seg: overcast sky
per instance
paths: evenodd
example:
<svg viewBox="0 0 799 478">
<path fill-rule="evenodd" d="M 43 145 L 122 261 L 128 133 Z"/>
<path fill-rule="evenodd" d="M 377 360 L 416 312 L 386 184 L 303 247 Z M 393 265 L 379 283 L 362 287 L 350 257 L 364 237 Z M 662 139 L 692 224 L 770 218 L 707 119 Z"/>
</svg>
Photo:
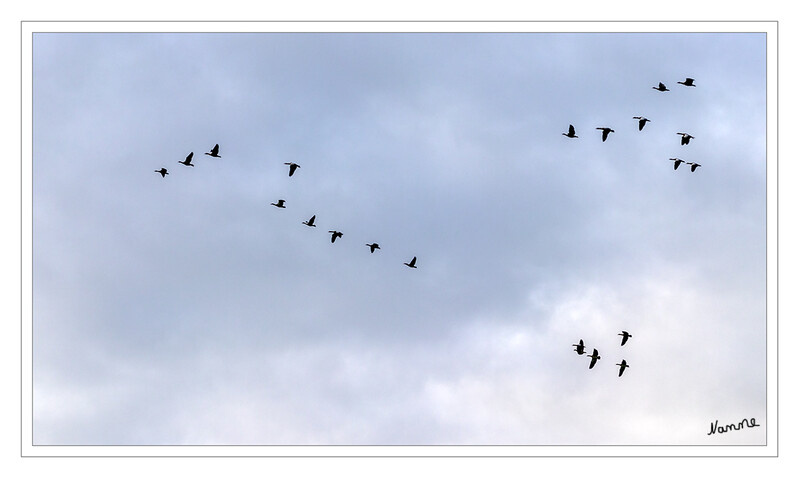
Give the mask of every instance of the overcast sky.
<svg viewBox="0 0 799 478">
<path fill-rule="evenodd" d="M 33 324 L 34 444 L 526 445 L 674 445 L 765 444 L 766 433 L 766 34 L 105 34 L 34 34 L 33 48 Z M 708 437 L 711 422 L 735 423 L 752 416 L 763 426 Z M 581 338 L 602 357 L 594 368 L 570 346 Z M 694 173 L 684 164 L 673 170 L 672 157 L 702 164 Z M 624 347 L 619 346 L 621 329 L 634 335 Z M 177 164 L 193 151 L 195 168 Z M 652 120 L 639 132 L 634 115 Z M 596 127 L 614 128 L 605 143 Z M 203 155 L 218 143 L 220 160 Z M 563 137 L 571 123 L 580 138 Z M 301 164 L 291 178 L 285 162 Z M 344 232 L 333 245 L 327 230 Z M 681 146 L 679 131 L 695 137 Z M 402 265 L 416 255 L 417 270 Z M 631 366 L 617 377 L 622 358 Z M 301 224 L 316 214 L 316 228 Z M 676 83 L 694 77 L 695 88 Z M 285 210 L 269 204 L 284 198 Z M 671 91 L 652 90 L 662 81 Z"/>
</svg>

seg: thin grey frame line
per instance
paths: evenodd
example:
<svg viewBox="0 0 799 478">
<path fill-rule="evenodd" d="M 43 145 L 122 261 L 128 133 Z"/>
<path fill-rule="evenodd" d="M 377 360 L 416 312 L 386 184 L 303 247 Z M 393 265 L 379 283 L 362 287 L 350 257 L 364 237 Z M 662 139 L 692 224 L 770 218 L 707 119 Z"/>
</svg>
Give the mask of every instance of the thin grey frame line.
<svg viewBox="0 0 799 478">
<path fill-rule="evenodd" d="M 244 20 L 228 21 L 223 20 L 203 21 L 178 21 L 160 20 L 156 21 L 140 20 L 127 21 L 123 20 L 106 21 L 100 20 L 78 21 L 62 20 L 48 21 L 22 20 L 20 35 L 22 41 L 25 32 L 22 31 L 22 24 L 27 23 L 173 23 L 774 23 L 777 29 L 776 34 L 778 41 L 779 37 L 779 21 L 774 20 L 714 21 L 693 20 L 689 21 L 671 20 L 661 21 L 657 20 L 641 21 L 630 20 L 616 21 L 595 21 L 591 20 L 571 21 L 566 20 L 556 21 L 497 20 L 469 20 L 465 21 L 449 20 L 424 20 L 420 21 L 410 20 L 357 20 L 353 21 L 341 20 L 315 20 L 311 21 L 297 20 L 248 21 Z M 766 435 L 766 443 L 761 445 L 744 445 L 740 444 L 720 445 L 709 444 L 689 445 L 652 445 L 648 444 L 638 445 L 607 444 L 593 445 L 578 444 L 574 445 L 502 445 L 498 444 L 480 445 L 448 445 L 444 444 L 418 445 L 344 445 L 337 444 L 329 445 L 241 445 L 181 445 L 177 444 L 155 445 L 37 445 L 31 442 L 31 447 L 83 447 L 87 446 L 116 447 L 166 446 L 170 447 L 183 446 L 217 447 L 290 446 L 315 447 L 321 446 L 328 447 L 348 447 L 353 446 L 376 447 L 397 446 L 401 447 L 414 446 L 436 447 L 447 446 L 470 447 L 480 446 L 491 447 L 535 447 L 546 446 L 569 447 L 606 447 L 610 446 L 615 447 L 621 446 L 630 447 L 673 447 L 677 446 L 704 447 L 714 446 L 733 447 L 768 447 L 768 374 L 766 374 L 766 420 L 764 424 Z M 38 31 L 30 34 L 41 33 L 117 33 L 128 34 L 135 33 L 148 34 L 171 33 L 175 34 L 186 33 L 193 33 L 212 34 L 217 33 L 234 34 L 239 33 L 250 34 L 255 33 L 266 34 L 273 33 L 302 34 L 315 33 L 319 34 L 330 33 L 336 34 L 381 33 L 388 34 L 399 33 L 412 34 L 416 33 L 427 34 L 499 34 L 503 33 L 520 34 L 553 33 L 574 34 L 631 34 L 642 33 L 666 34 L 741 33 L 766 34 L 766 45 L 768 45 L 768 32 L 744 32 L 736 31 L 714 32 L 675 32 L 671 31 L 627 32 L 531 32 L 527 31 L 495 32 L 390 32 L 386 31 L 378 32 L 261 32 L 206 32 L 126 32 L 122 31 L 108 32 L 54 32 Z M 777 230 L 777 275 L 779 271 L 779 201 L 777 200 L 776 208 L 777 212 L 776 226 Z M 33 334 L 31 334 L 31 376 L 33 369 Z M 779 95 L 779 61 L 776 65 L 777 71 L 777 98 Z M 766 142 L 766 178 L 768 178 L 768 142 Z M 777 415 L 779 415 L 779 379 L 777 381 Z M 777 421 L 777 456 L 779 456 L 779 425 Z M 766 350 L 768 351 L 768 320 L 766 320 Z M 766 289 L 768 292 L 768 261 L 766 261 Z M 20 120 L 22 120 L 23 98 L 21 94 L 20 103 Z M 20 409 L 21 414 L 20 436 L 22 444 L 22 399 Z M 766 104 L 766 131 L 768 131 L 768 100 Z M 779 309 L 776 316 L 777 325 L 777 333 L 779 333 Z M 21 253 L 20 266 L 20 278 L 22 278 L 22 267 L 23 259 Z M 31 408 L 33 405 L 33 383 L 31 383 Z M 31 420 L 31 440 L 33 440 L 33 414 Z M 355 456 L 345 455 L 341 457 L 370 457 L 373 455 Z M 20 206 L 20 228 L 22 231 L 22 211 Z M 21 365 L 20 391 L 22 389 L 22 363 Z M 776 52 L 779 59 L 779 42 L 777 41 Z M 33 316 L 33 306 L 31 302 L 31 328 Z M 31 271 L 31 293 L 33 284 L 33 271 Z M 23 60 L 21 55 L 20 62 L 20 71 L 22 71 Z M 768 195 L 766 195 L 766 212 L 768 212 Z M 779 377 L 779 360 L 777 360 L 777 377 Z M 766 301 L 766 316 L 768 319 L 768 301 Z M 726 457 L 722 455 L 708 455 L 707 457 Z M 768 370 L 768 352 L 766 356 L 766 370 Z M 31 133 L 33 130 L 33 118 L 31 114 Z M 777 283 L 777 303 L 779 298 L 779 288 Z M 619 455 L 615 457 L 635 457 L 637 456 Z M 89 457 L 104 457 L 96 455 L 85 455 Z M 22 350 L 22 335 L 20 335 L 20 345 Z M 20 302 L 22 302 L 22 291 L 20 291 Z M 143 455 L 138 457 L 150 457 L 153 455 Z M 776 140 L 779 145 L 778 130 Z M 31 206 L 33 201 L 31 186 Z M 768 253 L 768 242 L 766 248 L 766 257 Z M 779 344 L 777 344 L 777 354 L 779 354 Z M 750 457 L 764 457 L 760 455 L 754 455 Z M 780 111 L 777 103 L 777 116 Z M 22 187 L 22 174 L 19 181 Z M 768 71 L 766 71 L 766 79 L 768 82 Z M 458 455 L 441 457 L 460 457 Z M 765 93 L 768 99 L 768 87 Z M 768 228 L 766 228 L 766 237 L 768 237 Z M 683 457 L 695 457 L 690 454 Z M 779 170 L 777 155 L 777 172 Z M 488 455 L 484 457 L 495 457 L 494 455 Z M 428 457 L 426 454 L 417 457 Z M 284 456 L 289 459 L 295 456 Z M 521 457 L 537 457 L 523 455 Z M 30 77 L 33 81 L 33 71 Z M 33 186 L 33 176 L 30 180 Z M 395 455 L 385 455 L 390 458 Z M 256 455 L 252 457 L 261 457 L 261 455 Z M 605 454 L 601 457 L 610 457 Z M 652 455 L 657 458 L 661 455 Z M 777 182 L 777 195 L 779 190 Z M 33 256 L 33 248 L 30 255 Z M 545 456 L 556 458 L 557 456 Z M 480 457 L 476 455 L 469 457 Z M 22 328 L 22 318 L 20 318 Z M 503 455 L 497 457 L 507 457 Z M 584 457 L 594 457 L 589 455 Z"/>
</svg>

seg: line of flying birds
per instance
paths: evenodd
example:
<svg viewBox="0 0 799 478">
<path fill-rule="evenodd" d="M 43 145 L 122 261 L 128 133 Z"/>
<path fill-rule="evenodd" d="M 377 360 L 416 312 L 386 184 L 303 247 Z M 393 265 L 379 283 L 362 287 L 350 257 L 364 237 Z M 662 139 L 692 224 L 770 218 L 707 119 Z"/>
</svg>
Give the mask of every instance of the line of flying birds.
<svg viewBox="0 0 799 478">
<path fill-rule="evenodd" d="M 289 166 L 288 177 L 293 176 L 297 169 L 301 167 L 299 164 L 292 162 L 286 162 L 285 165 Z M 192 160 L 194 152 L 190 152 L 183 161 L 177 162 L 186 166 L 194 167 Z M 205 154 L 215 158 L 222 158 L 219 154 L 219 144 L 215 144 L 211 151 Z M 331 238 L 331 243 L 335 243 L 336 239 L 341 238 L 343 233 L 336 230 L 330 230 Z M 312 217 L 301 223 L 310 227 L 316 227 L 315 221 L 317 216 L 313 215 Z M 410 261 L 402 263 L 410 268 L 416 269 L 417 256 L 414 256 Z M 277 202 L 269 204 L 281 209 L 285 208 L 286 201 L 280 198 Z M 370 254 L 381 248 L 378 243 L 374 242 L 366 245 L 370 248 Z M 163 167 L 158 170 L 153 171 L 164 177 L 169 174 L 168 170 Z"/>
<path fill-rule="evenodd" d="M 601 358 L 596 348 L 593 348 L 593 353 L 587 356 L 592 359 L 589 365 L 589 369 L 592 369 Z M 581 338 L 577 344 L 572 344 L 575 348 L 575 352 L 579 355 L 586 354 L 584 342 Z M 625 369 L 630 367 L 624 358 L 620 363 L 615 364 L 620 367 L 618 376 L 621 377 Z M 626 331 L 622 331 L 622 333 L 616 335 L 622 336 L 621 342 L 621 346 L 624 346 L 632 335 Z"/>
<path fill-rule="evenodd" d="M 683 163 L 691 166 L 689 171 L 694 172 L 702 165 L 694 162 L 687 162 L 678 158 L 669 158 L 669 160 L 674 161 L 674 171 Z M 616 132 L 612 128 L 606 127 L 597 127 L 596 129 L 601 131 L 602 142 L 606 141 L 610 133 Z M 681 136 L 680 145 L 688 145 L 693 136 L 687 133 L 681 132 L 675 133 Z M 642 116 L 634 116 L 633 119 L 638 119 L 638 130 L 642 131 L 647 122 L 652 121 L 647 118 Z M 570 124 L 567 132 L 561 134 L 569 138 L 578 138 L 574 126 Z M 687 78 L 683 81 L 676 82 L 689 87 L 695 87 L 694 78 Z M 661 81 L 658 85 L 651 88 L 661 92 L 670 91 Z"/>
</svg>

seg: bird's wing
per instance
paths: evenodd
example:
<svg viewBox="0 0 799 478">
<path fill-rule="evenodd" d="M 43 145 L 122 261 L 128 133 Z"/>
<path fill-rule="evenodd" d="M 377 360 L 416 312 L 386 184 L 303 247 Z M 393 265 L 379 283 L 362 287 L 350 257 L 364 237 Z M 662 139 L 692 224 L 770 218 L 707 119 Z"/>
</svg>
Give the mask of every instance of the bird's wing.
<svg viewBox="0 0 799 478">
<path fill-rule="evenodd" d="M 414 256 L 410 262 L 410 265 L 414 266 L 416 262 L 416 256 Z"/>
<path fill-rule="evenodd" d="M 575 132 L 575 128 L 570 123 L 569 128 L 569 134 L 572 134 L 572 136 Z"/>
</svg>

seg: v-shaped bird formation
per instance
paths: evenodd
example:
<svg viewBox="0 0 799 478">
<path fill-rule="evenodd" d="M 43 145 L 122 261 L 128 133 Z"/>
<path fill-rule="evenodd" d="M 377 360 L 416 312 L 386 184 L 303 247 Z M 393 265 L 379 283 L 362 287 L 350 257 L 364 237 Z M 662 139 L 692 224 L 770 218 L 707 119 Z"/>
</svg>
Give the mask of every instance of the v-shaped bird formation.
<svg viewBox="0 0 799 478">
<path fill-rule="evenodd" d="M 610 133 L 615 133 L 615 129 L 605 126 L 594 128 L 601 131 L 601 142 L 607 142 Z M 680 145 L 684 146 L 689 144 L 691 140 L 695 138 L 693 135 L 683 132 L 677 132 L 676 134 L 681 136 L 680 141 Z M 643 131 L 645 124 L 652 121 L 645 116 L 635 116 L 632 118 L 638 120 L 638 131 Z M 573 124 L 570 124 L 567 132 L 560 133 L 568 138 L 579 138 L 576 132 L 576 129 Z M 689 87 L 697 87 L 693 78 L 687 77 L 682 81 L 676 83 Z M 660 92 L 666 92 L 671 91 L 664 83 L 659 82 L 657 86 L 651 87 Z M 686 164 L 691 166 L 690 171 L 695 172 L 697 168 L 702 165 L 694 162 L 686 162 Z M 678 169 L 679 165 L 685 161 L 674 158 L 669 159 L 675 161 L 674 166 L 674 170 Z"/>
</svg>

